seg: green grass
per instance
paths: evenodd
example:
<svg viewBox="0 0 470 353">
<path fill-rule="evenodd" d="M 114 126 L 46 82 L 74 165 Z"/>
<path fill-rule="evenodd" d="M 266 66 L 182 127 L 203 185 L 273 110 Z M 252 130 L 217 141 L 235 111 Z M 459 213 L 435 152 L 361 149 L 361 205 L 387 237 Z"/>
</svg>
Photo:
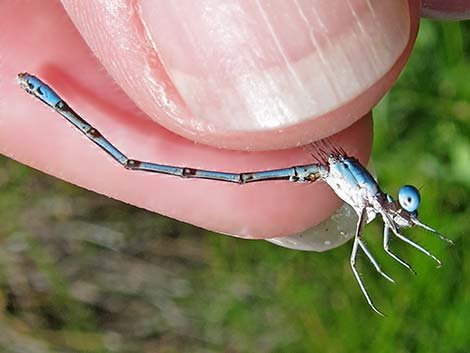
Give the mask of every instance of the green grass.
<svg viewBox="0 0 470 353">
<path fill-rule="evenodd" d="M 423 231 L 416 230 L 408 233 L 442 259 L 445 267 L 437 269 L 429 258 L 398 242 L 392 246 L 415 267 L 420 275 L 414 277 L 381 252 L 381 227 L 378 222 L 366 228 L 366 237 L 378 259 L 399 284 L 393 285 L 382 279 L 360 258 L 364 279 L 378 306 L 389 315 L 385 318 L 377 317 L 365 303 L 349 268 L 350 244 L 325 253 L 308 253 L 288 250 L 260 241 L 245 241 L 213 234 L 103 197 L 64 183 L 4 158 L 0 161 L 0 352 L 196 352 L 332 352 L 417 352 L 464 353 L 470 346 L 470 149 L 470 23 L 437 23 L 423 21 L 416 47 L 406 69 L 392 90 L 375 109 L 375 133 L 374 158 L 382 186 L 393 194 L 404 182 L 423 186 L 420 217 L 456 241 L 456 246 L 450 247 Z"/>
</svg>

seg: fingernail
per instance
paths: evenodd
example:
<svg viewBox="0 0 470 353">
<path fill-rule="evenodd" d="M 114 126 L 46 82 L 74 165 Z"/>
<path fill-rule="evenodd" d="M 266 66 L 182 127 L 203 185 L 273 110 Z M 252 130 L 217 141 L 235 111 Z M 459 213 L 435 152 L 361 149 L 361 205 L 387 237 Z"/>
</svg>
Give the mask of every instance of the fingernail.
<svg viewBox="0 0 470 353">
<path fill-rule="evenodd" d="M 301 233 L 283 237 L 270 238 L 265 240 L 282 247 L 297 250 L 321 252 L 335 248 L 345 243 L 354 236 L 358 216 L 352 208 L 352 207 L 345 203 L 328 219 L 317 225 Z"/>
<path fill-rule="evenodd" d="M 269 2 L 236 0 L 195 2 L 191 0 L 163 1 L 143 0 L 139 6 L 140 15 L 148 34 L 174 85 L 192 113 L 204 126 L 219 131 L 262 131 L 287 127 L 326 113 L 349 101 L 372 85 L 390 69 L 407 44 L 411 30 L 408 0 L 384 0 L 380 1 L 344 0 L 320 1 L 306 0 Z"/>
</svg>

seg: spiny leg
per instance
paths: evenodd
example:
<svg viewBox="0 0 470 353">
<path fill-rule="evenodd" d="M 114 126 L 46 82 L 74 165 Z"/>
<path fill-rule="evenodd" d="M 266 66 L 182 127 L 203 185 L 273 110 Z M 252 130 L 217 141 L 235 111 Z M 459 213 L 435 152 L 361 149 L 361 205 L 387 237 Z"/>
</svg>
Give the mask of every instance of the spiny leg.
<svg viewBox="0 0 470 353">
<path fill-rule="evenodd" d="M 454 245 L 454 243 L 453 241 L 437 231 L 431 227 L 423 223 L 416 219 L 413 220 L 414 224 L 421 227 L 431 232 L 442 240 L 443 240 L 447 242 L 452 245 Z"/>
<path fill-rule="evenodd" d="M 389 249 L 390 235 L 390 227 L 386 225 L 385 224 L 384 228 L 383 247 L 386 253 L 398 262 L 409 270 L 414 274 L 417 275 L 416 271 L 413 269 L 411 265 L 410 265 L 395 254 Z"/>
<path fill-rule="evenodd" d="M 430 257 L 437 262 L 439 268 L 442 266 L 442 262 L 428 250 L 418 244 L 407 238 L 394 229 L 392 229 L 394 233 L 397 237 L 415 248 Z"/>
<path fill-rule="evenodd" d="M 356 268 L 356 261 L 358 249 L 360 245 L 363 226 L 364 226 L 366 213 L 364 208 L 358 220 L 357 227 L 350 259 L 350 263 L 352 271 L 360 288 L 370 307 L 379 315 L 384 316 L 384 314 L 379 311 L 374 305 L 360 277 L 359 273 Z"/>
<path fill-rule="evenodd" d="M 375 268 L 377 272 L 387 279 L 388 280 L 393 283 L 395 283 L 395 281 L 388 275 L 384 272 L 382 270 L 380 266 L 373 256 L 367 248 L 365 244 L 362 239 L 359 239 L 359 245 L 368 258 Z"/>
</svg>

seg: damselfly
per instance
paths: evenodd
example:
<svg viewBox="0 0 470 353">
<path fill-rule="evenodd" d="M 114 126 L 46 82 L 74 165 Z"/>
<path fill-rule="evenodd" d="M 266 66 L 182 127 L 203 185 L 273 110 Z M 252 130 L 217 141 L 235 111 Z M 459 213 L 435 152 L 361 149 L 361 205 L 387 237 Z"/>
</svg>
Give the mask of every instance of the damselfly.
<svg viewBox="0 0 470 353">
<path fill-rule="evenodd" d="M 376 181 L 357 159 L 348 155 L 340 148 L 333 148 L 316 163 L 280 169 L 238 173 L 232 173 L 158 164 L 129 158 L 104 137 L 101 133 L 78 114 L 50 87 L 38 78 L 27 73 L 20 73 L 17 78 L 21 87 L 28 93 L 39 99 L 62 116 L 118 163 L 128 170 L 133 170 L 157 173 L 186 178 L 197 178 L 241 184 L 265 181 L 281 180 L 300 183 L 311 183 L 317 181 L 326 182 L 336 194 L 340 198 L 351 206 L 359 216 L 355 233 L 350 260 L 351 268 L 360 288 L 368 303 L 376 313 L 383 315 L 374 305 L 364 285 L 356 267 L 356 260 L 359 249 L 363 251 L 377 271 L 390 282 L 395 281 L 384 272 L 367 248 L 362 238 L 362 231 L 365 224 L 371 222 L 377 215 L 381 216 L 384 223 L 383 244 L 384 250 L 394 259 L 409 270 L 414 272 L 413 268 L 389 249 L 390 238 L 393 235 L 430 257 L 440 266 L 441 262 L 426 249 L 401 234 L 400 229 L 417 226 L 424 228 L 447 242 L 453 243 L 437 231 L 419 221 L 417 212 L 420 202 L 420 195 L 418 190 L 410 185 L 403 186 L 398 193 L 398 202 L 382 191 Z"/>
</svg>

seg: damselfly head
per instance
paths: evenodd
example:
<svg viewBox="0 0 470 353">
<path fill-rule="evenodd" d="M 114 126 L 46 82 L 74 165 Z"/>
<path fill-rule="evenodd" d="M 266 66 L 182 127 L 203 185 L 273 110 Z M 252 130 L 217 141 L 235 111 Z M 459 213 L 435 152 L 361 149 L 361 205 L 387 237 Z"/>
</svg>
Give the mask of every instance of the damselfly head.
<svg viewBox="0 0 470 353">
<path fill-rule="evenodd" d="M 399 190 L 398 197 L 399 203 L 401 207 L 405 210 L 409 212 L 414 212 L 418 209 L 421 199 L 418 189 L 413 186 L 409 185 L 405 185 Z"/>
<path fill-rule="evenodd" d="M 418 226 L 423 228 L 433 233 L 441 239 L 453 244 L 453 242 L 437 231 L 429 226 L 421 222 L 418 218 L 418 212 L 417 210 L 420 204 L 421 200 L 420 194 L 417 188 L 413 186 L 409 185 L 404 185 L 399 191 L 398 196 L 398 200 L 401 210 L 398 215 L 394 217 L 394 221 L 401 227 L 409 227 Z"/>
<path fill-rule="evenodd" d="M 421 198 L 418 190 L 413 186 L 409 185 L 405 185 L 399 190 L 398 197 L 398 202 L 394 201 L 390 195 L 387 195 L 387 200 L 394 210 L 394 214 L 393 219 L 396 224 L 400 227 L 412 227 L 416 225 L 415 220 L 417 220 L 418 214 L 417 210 L 420 204 Z"/>
</svg>

